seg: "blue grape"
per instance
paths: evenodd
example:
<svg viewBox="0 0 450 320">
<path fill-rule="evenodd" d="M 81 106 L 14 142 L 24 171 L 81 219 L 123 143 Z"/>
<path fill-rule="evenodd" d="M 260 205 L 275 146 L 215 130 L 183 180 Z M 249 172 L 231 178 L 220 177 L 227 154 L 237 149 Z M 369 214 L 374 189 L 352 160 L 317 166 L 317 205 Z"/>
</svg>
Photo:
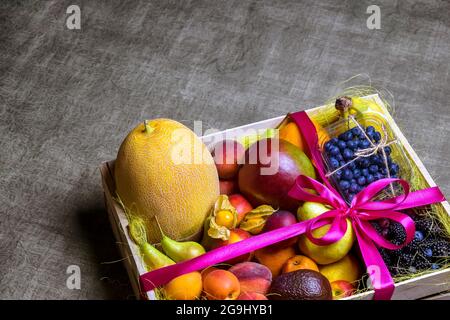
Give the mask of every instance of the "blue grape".
<svg viewBox="0 0 450 320">
<path fill-rule="evenodd" d="M 375 132 L 373 135 L 373 140 L 374 138 L 375 142 L 379 142 L 381 139 L 381 134 L 379 132 Z"/>
<path fill-rule="evenodd" d="M 353 174 L 351 170 L 349 169 L 345 169 L 343 173 L 342 177 L 347 180 L 351 180 L 353 178 Z"/>
<path fill-rule="evenodd" d="M 347 167 L 352 170 L 356 168 L 356 163 L 355 162 L 351 162 L 349 163 L 348 163 Z"/>
<path fill-rule="evenodd" d="M 329 151 L 330 155 L 335 156 L 340 153 L 340 151 L 338 147 L 335 146 L 334 145 L 332 149 L 331 147 L 330 153 Z"/>
<path fill-rule="evenodd" d="M 347 146 L 346 142 L 342 140 L 339 140 L 337 144 L 337 145 L 340 150 L 344 150 Z"/>
<path fill-rule="evenodd" d="M 372 133 L 372 134 L 376 132 L 374 127 L 372 126 L 368 126 L 366 129 L 366 133 Z"/>
<path fill-rule="evenodd" d="M 391 147 L 387 146 L 385 147 L 384 148 L 384 152 L 387 154 L 385 155 L 390 155 L 392 150 L 391 151 Z"/>
<path fill-rule="evenodd" d="M 346 144 L 349 149 L 353 150 L 357 149 L 358 145 L 358 143 L 356 142 L 357 141 L 351 140 L 346 143 Z"/>
<path fill-rule="evenodd" d="M 341 180 L 339 183 L 339 185 L 343 190 L 347 190 L 350 186 L 350 183 L 349 182 L 345 180 Z"/>
<path fill-rule="evenodd" d="M 366 158 L 364 158 L 361 160 L 360 167 L 363 168 L 368 168 L 370 165 L 370 160 Z"/>
<path fill-rule="evenodd" d="M 361 176 L 361 170 L 359 169 L 354 169 L 353 172 L 353 177 L 357 178 Z"/>
<path fill-rule="evenodd" d="M 399 168 L 398 164 L 394 163 L 392 163 L 389 168 L 391 174 L 397 174 L 399 172 Z"/>
<path fill-rule="evenodd" d="M 358 186 L 359 188 L 358 184 L 354 183 L 351 183 L 349 190 L 349 191 L 353 193 L 357 193 L 359 189 Z"/>
<path fill-rule="evenodd" d="M 332 151 L 330 150 L 335 146 L 330 142 L 332 141 L 328 141 L 325 145 L 325 150 L 328 152 Z"/>
<path fill-rule="evenodd" d="M 370 174 L 366 177 L 366 179 L 368 184 L 369 184 L 375 181 L 375 179 L 374 175 Z"/>
<path fill-rule="evenodd" d="M 341 153 L 340 153 L 334 157 L 339 161 L 345 160 L 344 159 Z"/>
<path fill-rule="evenodd" d="M 370 155 L 370 159 L 369 157 L 371 163 L 373 164 L 377 164 L 377 165 L 381 163 L 381 159 L 380 156 L 376 155 L 372 155 L 371 157 Z"/>
<path fill-rule="evenodd" d="M 357 181 L 360 186 L 362 186 L 366 184 L 366 177 L 362 176 L 358 178 Z"/>
<path fill-rule="evenodd" d="M 355 127 L 351 129 L 351 131 L 354 136 L 358 137 L 362 134 L 361 130 L 357 127 Z"/>
<path fill-rule="evenodd" d="M 344 150 L 342 154 L 344 158 L 345 159 L 349 160 L 353 158 L 354 154 L 353 151 L 347 148 L 345 149 Z"/>
<path fill-rule="evenodd" d="M 331 158 L 330 161 L 330 166 L 334 169 L 335 169 L 339 167 L 339 161 L 334 158 Z"/>
<path fill-rule="evenodd" d="M 370 165 L 369 170 L 369 172 L 375 174 L 377 172 L 378 172 L 379 169 L 377 165 L 373 164 L 375 165 Z"/>
<path fill-rule="evenodd" d="M 348 141 L 353 139 L 353 135 L 351 131 L 346 131 L 343 135 L 343 140 Z"/>
<path fill-rule="evenodd" d="M 366 139 L 365 138 L 361 140 L 358 143 L 358 147 L 361 149 L 365 149 L 369 148 L 370 144 L 370 142 Z"/>
<path fill-rule="evenodd" d="M 369 175 L 369 170 L 366 168 L 362 169 L 361 172 L 362 176 L 366 176 L 365 177 Z"/>
</svg>

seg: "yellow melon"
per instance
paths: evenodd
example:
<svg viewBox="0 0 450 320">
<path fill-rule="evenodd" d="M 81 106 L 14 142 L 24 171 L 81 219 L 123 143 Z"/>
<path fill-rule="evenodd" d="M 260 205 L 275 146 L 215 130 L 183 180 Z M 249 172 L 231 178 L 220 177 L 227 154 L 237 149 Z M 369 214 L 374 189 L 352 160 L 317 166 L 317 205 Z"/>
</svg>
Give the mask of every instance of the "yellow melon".
<svg viewBox="0 0 450 320">
<path fill-rule="evenodd" d="M 219 183 L 217 170 L 212 157 L 206 146 L 190 129 L 178 122 L 167 119 L 156 119 L 142 123 L 132 130 L 125 139 L 120 147 L 115 164 L 115 174 L 116 192 L 129 212 L 143 219 L 147 229 L 148 241 L 152 243 L 160 242 L 161 237 L 155 217 L 156 215 L 165 235 L 177 240 L 199 240 L 204 221 L 214 204 L 219 194 Z"/>
</svg>

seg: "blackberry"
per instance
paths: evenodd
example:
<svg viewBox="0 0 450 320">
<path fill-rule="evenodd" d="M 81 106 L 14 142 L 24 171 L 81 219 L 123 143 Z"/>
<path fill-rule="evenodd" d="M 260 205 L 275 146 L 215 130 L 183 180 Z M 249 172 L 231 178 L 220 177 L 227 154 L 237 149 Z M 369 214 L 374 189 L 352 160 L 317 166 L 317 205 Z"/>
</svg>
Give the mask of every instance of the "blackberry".
<svg viewBox="0 0 450 320">
<path fill-rule="evenodd" d="M 379 252 L 384 261 L 387 266 L 391 266 L 392 264 L 392 260 L 390 255 L 389 250 L 383 248 L 379 248 Z"/>
<path fill-rule="evenodd" d="M 431 268 L 431 263 L 427 258 L 419 254 L 415 256 L 412 265 L 418 270 L 426 270 Z"/>
<path fill-rule="evenodd" d="M 437 221 L 433 221 L 433 219 L 427 218 L 424 218 L 420 219 L 415 222 L 416 228 L 418 230 L 422 231 L 427 234 L 435 235 L 441 233 L 442 231 Z"/>
<path fill-rule="evenodd" d="M 420 250 L 421 247 L 423 243 L 422 240 L 418 239 L 419 238 L 414 238 L 408 245 L 403 248 L 409 252 L 414 253 Z"/>
<path fill-rule="evenodd" d="M 430 245 L 430 249 L 431 249 L 433 253 L 433 257 L 435 257 L 446 258 L 450 256 L 450 244 L 448 241 L 441 239 L 442 240 L 437 240 L 433 243 Z"/>
<path fill-rule="evenodd" d="M 413 259 L 414 261 L 414 256 L 413 254 L 405 253 L 401 253 L 398 258 L 396 262 L 392 267 L 396 272 L 398 274 L 408 274 L 412 272 L 408 269 L 412 266 Z"/>
<path fill-rule="evenodd" d="M 403 269 L 407 269 L 411 266 L 414 259 L 414 255 L 409 253 L 403 253 L 403 254 L 399 256 L 398 263 L 397 262 L 398 266 L 399 267 Z"/>
<path fill-rule="evenodd" d="M 370 222 L 371 224 L 377 232 L 377 233 L 382 234 L 383 229 L 378 222 L 379 221 L 372 221 Z"/>
<path fill-rule="evenodd" d="M 392 222 L 389 226 L 389 230 L 388 235 L 390 241 L 396 245 L 399 245 L 403 243 L 406 239 L 406 234 L 405 230 L 401 224 L 396 222 Z"/>
</svg>

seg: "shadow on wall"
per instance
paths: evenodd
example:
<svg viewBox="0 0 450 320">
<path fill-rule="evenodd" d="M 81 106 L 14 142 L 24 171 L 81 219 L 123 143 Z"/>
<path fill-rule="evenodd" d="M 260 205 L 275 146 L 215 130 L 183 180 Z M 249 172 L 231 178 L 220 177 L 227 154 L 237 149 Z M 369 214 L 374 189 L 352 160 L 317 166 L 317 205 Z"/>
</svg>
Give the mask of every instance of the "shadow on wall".
<svg viewBox="0 0 450 320">
<path fill-rule="evenodd" d="M 90 246 L 91 251 L 90 255 L 94 257 L 95 263 L 99 264 L 97 277 L 106 297 L 110 299 L 136 299 L 131 287 L 128 276 L 119 251 L 117 242 L 112 231 L 107 212 L 103 204 L 99 202 L 86 205 L 84 208 L 77 211 L 77 218 L 85 240 Z"/>
</svg>

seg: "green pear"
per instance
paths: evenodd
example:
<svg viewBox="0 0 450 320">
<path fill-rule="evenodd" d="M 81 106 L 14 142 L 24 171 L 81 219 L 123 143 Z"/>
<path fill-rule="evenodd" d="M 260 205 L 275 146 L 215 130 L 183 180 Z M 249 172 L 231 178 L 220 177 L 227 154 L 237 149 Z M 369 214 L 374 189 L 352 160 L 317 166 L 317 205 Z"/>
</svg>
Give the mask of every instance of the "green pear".
<svg viewBox="0 0 450 320">
<path fill-rule="evenodd" d="M 142 253 L 143 257 L 143 259 L 147 267 L 151 270 L 155 270 L 169 265 L 174 264 L 174 261 L 157 249 L 152 245 L 146 242 L 140 246 L 140 249 Z"/>
<path fill-rule="evenodd" d="M 172 259 L 176 262 L 178 262 L 191 259 L 201 255 L 205 253 L 204 247 L 200 244 L 196 242 L 192 241 L 184 242 L 180 242 L 172 239 L 164 235 L 163 234 L 161 245 L 165 253 Z"/>
<path fill-rule="evenodd" d="M 154 217 L 162 237 L 161 243 L 160 243 L 165 254 L 171 259 L 176 262 L 192 259 L 205 253 L 204 247 L 200 244 L 194 241 L 182 242 L 174 240 L 165 235 L 162 229 L 156 216 Z M 139 232 L 134 232 L 135 234 L 139 234 Z"/>
<path fill-rule="evenodd" d="M 304 235 L 300 236 L 298 244 L 301 252 L 313 259 L 319 264 L 324 265 L 336 262 L 346 256 L 351 249 L 355 240 L 355 236 L 350 219 L 347 219 L 347 230 L 343 237 L 338 241 L 332 244 L 324 246 L 320 246 L 313 243 Z M 310 202 L 306 202 L 298 208 L 297 215 L 299 221 L 305 221 L 316 217 L 323 213 L 331 210 L 331 208 L 320 203 Z M 312 234 L 317 238 L 324 236 L 329 229 L 331 225 L 329 224 L 312 231 Z"/>
<path fill-rule="evenodd" d="M 145 226 L 142 220 L 138 218 L 130 218 L 130 222 L 128 227 L 130 236 L 133 240 L 139 247 L 145 264 L 148 269 L 153 270 L 164 267 L 168 265 L 174 264 L 174 261 L 157 249 L 152 245 L 147 242 L 147 238 Z"/>
</svg>

